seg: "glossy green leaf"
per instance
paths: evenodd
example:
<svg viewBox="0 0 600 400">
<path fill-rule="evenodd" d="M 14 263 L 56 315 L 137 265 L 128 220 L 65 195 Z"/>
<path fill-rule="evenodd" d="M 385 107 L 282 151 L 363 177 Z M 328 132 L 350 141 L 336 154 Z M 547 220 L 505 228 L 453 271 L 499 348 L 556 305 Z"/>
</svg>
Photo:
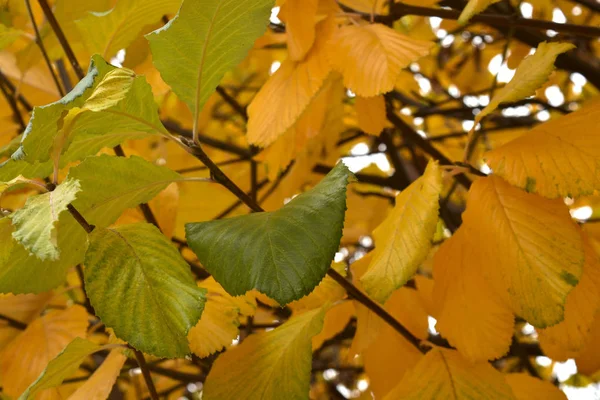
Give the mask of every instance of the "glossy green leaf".
<svg viewBox="0 0 600 400">
<path fill-rule="evenodd" d="M 324 277 L 338 248 L 342 233 L 346 203 L 346 186 L 353 175 L 341 161 L 320 183 L 310 190 L 296 197 L 277 211 L 251 214 L 223 220 L 186 224 L 186 235 L 191 248 L 205 267 L 231 295 L 240 295 L 254 288 L 274 299 L 282 305 L 301 298 L 311 292 Z"/>
<path fill-rule="evenodd" d="M 271 399 L 304 400 L 309 397 L 312 356 L 312 338 L 322 330 L 326 308 L 322 307 L 294 317 L 273 331 L 260 333 L 250 336 L 239 346 L 229 350 L 220 356 L 213 366 L 206 381 L 203 395 L 206 400 L 234 400 L 243 399 L 250 400 Z"/>
<path fill-rule="evenodd" d="M 79 180 L 70 180 L 58 186 L 51 192 L 29 197 L 24 207 L 16 211 L 10 216 L 15 229 L 12 235 L 14 239 L 20 243 L 28 250 L 41 260 L 57 260 L 59 255 L 56 226 L 59 220 L 60 214 L 67 210 L 67 206 L 74 201 L 80 189 Z"/>
<path fill-rule="evenodd" d="M 113 229 L 96 228 L 90 236 L 90 244 L 85 257 L 85 268 L 84 272 L 86 292 L 97 314 L 106 326 L 113 329 L 116 335 L 141 351 L 160 357 L 182 357 L 190 352 L 187 339 L 188 331 L 197 323 L 203 310 L 206 290 L 198 287 L 190 271 L 190 267 L 170 241 L 153 225 L 145 223 L 118 226 Z"/>
<path fill-rule="evenodd" d="M 265 32 L 270 12 L 274 4 L 274 0 L 185 0 L 177 16 L 166 25 L 146 36 L 150 43 L 154 63 L 166 83 L 170 85 L 179 98 L 184 101 L 197 119 L 200 111 L 227 71 L 238 65 L 242 61 L 257 39 Z"/>
<path fill-rule="evenodd" d="M 53 169 L 51 160 L 57 137 L 62 135 L 67 121 L 70 146 L 60 158 L 60 167 L 69 163 L 97 153 L 100 149 L 117 145 L 128 139 L 140 139 L 153 134 L 162 134 L 166 132 L 160 121 L 150 86 L 142 76 L 135 76 L 125 94 L 121 93 L 122 97 L 114 95 L 114 87 L 109 91 L 113 92 L 112 101 L 98 102 L 98 93 L 106 91 L 106 83 L 115 82 L 107 79 L 107 74 L 113 77 L 121 75 L 127 80 L 127 75 L 132 71 L 124 70 L 119 75 L 114 72 L 117 68 L 107 63 L 100 56 L 94 56 L 87 75 L 76 86 L 72 91 L 59 101 L 43 106 L 35 107 L 30 122 L 25 131 L 20 147 L 9 160 L 0 165 L 0 180 L 9 180 L 20 174 L 30 178 L 48 176 Z M 88 112 L 78 112 L 74 119 L 73 113 L 68 113 L 74 109 Z M 124 88 L 117 85 L 117 91 Z M 100 83 L 105 84 L 99 88 Z"/>
<path fill-rule="evenodd" d="M 105 12 L 91 12 L 85 17 L 75 22 L 89 51 L 100 54 L 106 58 L 112 57 L 120 50 L 128 47 L 142 32 L 144 27 L 158 22 L 163 16 L 176 13 L 181 4 L 182 0 L 130 0 L 126 1 L 117 1 L 114 8 Z"/>
<path fill-rule="evenodd" d="M 155 165 L 139 157 L 128 158 L 104 155 L 96 157 L 88 157 L 80 164 L 70 169 L 68 177 L 63 184 L 70 180 L 79 181 L 81 188 L 73 204 L 88 222 L 99 227 L 105 227 L 115 222 L 125 209 L 134 207 L 151 199 L 171 183 L 183 179 L 180 175 L 167 168 Z M 57 261 L 42 261 L 33 255 L 20 244 L 13 240 L 9 256 L 0 266 L 0 293 L 37 293 L 51 289 L 61 284 L 64 280 L 68 269 L 83 261 L 87 245 L 86 233 L 69 213 L 62 213 L 56 226 L 57 241 L 61 256 Z M 98 179 L 100 173 L 109 179 Z"/>
<path fill-rule="evenodd" d="M 31 384 L 23 394 L 18 398 L 21 400 L 33 399 L 38 392 L 47 389 L 59 386 L 63 381 L 76 373 L 81 363 L 90 355 L 96 352 L 115 346 L 111 345 L 101 346 L 82 338 L 75 338 L 58 356 L 51 360 L 45 369 L 35 382 Z"/>
</svg>

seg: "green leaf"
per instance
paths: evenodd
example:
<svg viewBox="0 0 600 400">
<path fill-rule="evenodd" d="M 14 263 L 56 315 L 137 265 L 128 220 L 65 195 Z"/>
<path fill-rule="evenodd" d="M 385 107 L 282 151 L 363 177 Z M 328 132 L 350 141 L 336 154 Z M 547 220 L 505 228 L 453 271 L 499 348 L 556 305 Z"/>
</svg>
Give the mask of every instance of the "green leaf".
<svg viewBox="0 0 600 400">
<path fill-rule="evenodd" d="M 232 295 L 240 295 L 254 288 L 274 299 L 282 305 L 301 298 L 311 292 L 324 277 L 338 248 L 342 233 L 346 203 L 346 186 L 353 175 L 341 161 L 320 183 L 310 190 L 298 196 L 277 211 L 251 214 L 223 220 L 186 224 L 186 234 L 188 242 L 200 261 L 222 286 Z"/>
<path fill-rule="evenodd" d="M 202 108 L 221 80 L 226 72 L 236 66 L 242 61 L 257 39 L 265 32 L 270 11 L 274 5 L 274 0 L 185 0 L 177 16 L 166 25 L 146 36 L 150 43 L 154 63 L 166 83 L 170 86 L 180 99 L 188 105 L 196 121 Z"/>
<path fill-rule="evenodd" d="M 197 323 L 203 310 L 206 290 L 198 287 L 195 282 L 188 265 L 179 252 L 165 236 L 153 225 L 145 223 L 137 223 L 110 229 L 96 228 L 90 236 L 90 244 L 85 257 L 85 286 L 87 294 L 97 314 L 105 325 L 113 329 L 116 335 L 141 351 L 160 357 L 182 357 L 190 352 L 187 339 L 188 331 Z"/>
<path fill-rule="evenodd" d="M 91 12 L 85 17 L 75 22 L 90 53 L 97 53 L 106 58 L 112 57 L 120 50 L 128 47 L 142 32 L 143 28 L 158 21 L 165 15 L 174 14 L 180 7 L 182 0 L 130 0 L 126 1 L 118 1 L 113 9 L 105 12 Z"/>
<path fill-rule="evenodd" d="M 12 233 L 14 230 L 11 219 L 6 217 L 0 219 L 0 265 L 3 265 L 10 255 L 13 246 Z"/>
<path fill-rule="evenodd" d="M 30 398 L 35 398 L 35 395 L 40 391 L 61 385 L 63 381 L 76 373 L 81 363 L 90 355 L 96 352 L 116 346 L 112 345 L 101 346 L 87 340 L 80 338 L 75 338 L 60 354 L 50 361 L 42 373 L 25 391 L 19 398 L 19 400 L 26 400 Z"/>
<path fill-rule="evenodd" d="M 8 161 L 0 165 L 0 180 L 9 180 L 18 174 L 31 178 L 48 176 L 53 169 L 51 160 L 56 140 L 61 134 L 67 117 L 71 109 L 93 109 L 97 112 L 88 111 L 79 113 L 76 119 L 69 124 L 69 139 L 72 143 L 60 159 L 60 167 L 69 163 L 97 153 L 102 148 L 111 147 L 130 139 L 141 139 L 153 134 L 165 134 L 166 130 L 161 124 L 150 86 L 142 76 L 135 76 L 131 85 L 120 101 L 103 103 L 104 108 L 98 111 L 99 105 L 97 101 L 99 90 L 104 91 L 107 87 L 97 88 L 102 83 L 111 83 L 106 78 L 110 72 L 112 77 L 120 75 L 113 72 L 117 69 L 98 56 L 94 56 L 87 75 L 76 86 L 73 90 L 59 101 L 40 107 L 35 107 L 30 121 L 24 133 L 21 145 Z M 130 70 L 123 69 L 122 75 L 133 74 Z"/>
<path fill-rule="evenodd" d="M 322 307 L 294 317 L 279 327 L 269 332 L 263 332 L 249 336 L 242 344 L 220 355 L 210 371 L 205 384 L 204 395 L 205 400 L 270 399 L 304 400 L 309 398 L 311 369 L 312 365 L 312 338 L 322 330 L 326 308 Z"/>
<path fill-rule="evenodd" d="M 96 157 L 88 157 L 80 164 L 70 169 L 68 177 L 63 184 L 70 180 L 80 181 L 80 190 L 73 204 L 88 222 L 99 227 L 105 227 L 115 222 L 124 210 L 134 207 L 151 199 L 171 183 L 183 179 L 180 175 L 167 168 L 155 165 L 139 157 L 118 157 L 104 155 Z M 83 261 L 87 245 L 87 234 L 69 213 L 62 213 L 56 226 L 58 247 L 61 255 L 57 261 L 42 261 L 34 256 L 20 244 L 13 240 L 12 248 L 8 257 L 0 266 L 0 293 L 38 293 L 49 290 L 61 284 L 64 280 L 68 269 Z M 99 178 L 100 174 L 108 178 Z"/>
<path fill-rule="evenodd" d="M 58 260 L 60 252 L 58 247 L 56 226 L 59 220 L 60 214 L 67 210 L 67 206 L 74 201 L 80 189 L 79 180 L 70 180 L 58 186 L 54 191 L 34 196 L 28 198 L 24 207 L 14 212 L 10 217 L 15 228 L 12 237 L 41 260 Z"/>
</svg>

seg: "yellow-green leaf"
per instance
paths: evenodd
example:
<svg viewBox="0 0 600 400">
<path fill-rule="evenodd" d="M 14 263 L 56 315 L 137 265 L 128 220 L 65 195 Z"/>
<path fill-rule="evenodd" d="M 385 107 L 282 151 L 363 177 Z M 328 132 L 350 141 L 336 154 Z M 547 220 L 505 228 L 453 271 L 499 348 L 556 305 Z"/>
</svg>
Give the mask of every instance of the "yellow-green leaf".
<svg viewBox="0 0 600 400">
<path fill-rule="evenodd" d="M 141 351 L 161 357 L 182 357 L 189 353 L 187 335 L 190 329 L 198 322 L 204 306 L 206 291 L 196 286 L 188 265 L 179 252 L 155 226 L 145 223 L 118 226 L 113 229 L 96 228 L 90 236 L 90 244 L 85 256 L 85 267 L 84 272 L 86 292 L 97 314 L 105 325 L 113 329 L 117 337 L 126 341 Z"/>
<path fill-rule="evenodd" d="M 494 111 L 501 103 L 520 100 L 535 94 L 535 90 L 539 88 L 548 78 L 551 73 L 554 69 L 554 63 L 557 56 L 576 47 L 570 43 L 551 42 L 551 43 L 541 42 L 535 53 L 525 58 L 520 64 L 510 82 L 496 93 L 489 103 L 475 118 L 475 125 L 487 115 Z M 473 1 L 481 1 L 479 0 L 470 0 L 469 5 Z"/>
<path fill-rule="evenodd" d="M 41 260 L 58 260 L 59 254 L 57 225 L 61 214 L 67 210 L 67 206 L 74 201 L 81 187 L 78 180 L 70 180 L 60 185 L 53 191 L 38 195 L 29 197 L 24 207 L 16 211 L 10 216 L 14 229 L 12 237 Z"/>
<path fill-rule="evenodd" d="M 102 350 L 107 349 L 107 346 L 101 346 L 82 338 L 75 338 L 63 351 L 50 361 L 42 373 L 35 382 L 31 384 L 19 398 L 19 400 L 26 400 L 30 398 L 35 398 L 36 393 L 42 390 L 52 388 L 60 385 L 64 380 L 72 375 L 76 372 L 80 365 L 89 355 Z M 113 347 L 115 345 L 107 345 Z"/>
<path fill-rule="evenodd" d="M 373 260 L 361 281 L 367 293 L 383 304 L 394 290 L 405 284 L 415 273 L 420 263 L 427 257 L 438 220 L 439 197 L 442 187 L 441 172 L 436 162 L 430 162 L 423 175 L 397 196 L 395 207 L 383 223 L 373 231 L 376 246 Z"/>
<path fill-rule="evenodd" d="M 312 356 L 312 338 L 322 330 L 326 307 L 306 312 L 289 320 L 281 326 L 269 332 L 262 332 L 249 337 L 237 347 L 229 350 L 220 356 L 213 366 L 206 380 L 203 397 L 207 400 L 271 399 L 304 400 L 308 398 L 310 383 Z"/>
<path fill-rule="evenodd" d="M 569 292 L 576 286 L 583 271 L 584 256 L 582 240 L 578 228 L 572 220 L 562 199 L 549 200 L 537 195 L 528 193 L 512 186 L 499 177 L 489 176 L 475 181 L 471 187 L 466 210 L 463 216 L 463 225 L 467 231 L 470 246 L 476 246 L 481 252 L 484 268 L 484 275 L 497 294 L 511 305 L 513 311 L 537 327 L 543 328 L 560 322 L 564 315 L 564 303 Z"/>
<path fill-rule="evenodd" d="M 258 37 L 262 35 L 266 29 L 269 14 L 274 2 L 273 0 L 185 0 L 175 18 L 162 28 L 147 35 L 153 55 L 153 61 L 165 82 L 170 85 L 179 98 L 188 105 L 194 116 L 195 127 L 202 108 L 225 74 L 242 61 Z"/>
</svg>

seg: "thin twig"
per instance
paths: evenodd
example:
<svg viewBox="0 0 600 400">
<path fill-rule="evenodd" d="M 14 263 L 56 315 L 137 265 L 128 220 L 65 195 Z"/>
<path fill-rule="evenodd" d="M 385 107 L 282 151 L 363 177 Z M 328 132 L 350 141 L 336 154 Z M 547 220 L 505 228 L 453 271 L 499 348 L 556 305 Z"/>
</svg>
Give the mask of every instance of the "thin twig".
<svg viewBox="0 0 600 400">
<path fill-rule="evenodd" d="M 145 381 L 150 394 L 152 400 L 160 400 L 155 386 L 153 381 L 145 359 L 143 353 L 136 349 L 132 347 L 131 348 L 134 352 L 136 359 Z"/>
<path fill-rule="evenodd" d="M 35 42 L 38 46 L 41 52 L 51 75 L 61 97 L 64 97 L 65 93 L 61 85 L 55 72 L 51 61 L 46 50 L 36 22 L 31 7 L 30 0 L 25 0 L 26 7 L 35 33 Z"/>
</svg>

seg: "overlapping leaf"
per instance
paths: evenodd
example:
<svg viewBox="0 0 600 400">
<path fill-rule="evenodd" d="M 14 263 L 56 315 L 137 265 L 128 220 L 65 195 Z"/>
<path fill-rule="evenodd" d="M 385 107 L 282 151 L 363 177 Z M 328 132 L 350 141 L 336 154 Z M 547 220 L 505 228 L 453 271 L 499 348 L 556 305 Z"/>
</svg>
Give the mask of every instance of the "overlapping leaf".
<svg viewBox="0 0 600 400">
<path fill-rule="evenodd" d="M 157 228 L 150 224 L 138 223 L 111 229 L 96 228 L 90 236 L 90 244 L 85 257 L 85 268 L 84 272 L 86 292 L 97 314 L 106 326 L 112 328 L 116 335 L 141 351 L 161 357 L 182 357 L 189 353 L 187 335 L 190 329 L 198 322 L 204 306 L 206 291 L 196 286 L 188 265 L 179 252 Z"/>
<path fill-rule="evenodd" d="M 485 154 L 486 161 L 496 174 L 502 177 L 512 184 L 526 190 L 550 198 L 591 194 L 594 190 L 600 188 L 599 178 L 600 174 L 600 139 L 596 133 L 600 128 L 600 100 L 593 100 L 580 110 L 542 124 L 534 128 L 526 134 L 508 143 Z"/>
<path fill-rule="evenodd" d="M 341 161 L 320 183 L 310 190 L 298 196 L 277 211 L 253 214 L 222 220 L 186 224 L 186 234 L 188 243 L 204 266 L 231 295 L 240 295 L 254 288 L 284 305 L 309 293 L 323 278 L 339 246 L 343 225 L 347 183 L 353 176 Z M 309 254 L 305 249 L 312 249 Z"/>
<path fill-rule="evenodd" d="M 126 48 L 142 33 L 143 28 L 158 21 L 165 15 L 175 14 L 180 6 L 183 0 L 134 0 L 132 1 L 118 1 L 113 9 L 105 12 L 90 12 L 83 18 L 76 21 L 77 26 L 89 52 L 101 54 L 105 58 L 113 57 L 119 50 Z"/>
<path fill-rule="evenodd" d="M 14 339 L 0 357 L 0 372 L 3 384 L 3 393 L 14 398 L 20 396 L 38 377 L 43 371 L 51 360 L 56 356 L 73 340 L 78 337 L 84 337 L 88 324 L 88 318 L 85 309 L 80 306 L 74 306 L 65 310 L 54 310 L 35 320 L 21 333 Z"/>
<path fill-rule="evenodd" d="M 482 260 L 485 260 L 484 275 L 497 294 L 511 305 L 513 311 L 537 327 L 543 328 L 560 322 L 564 316 L 564 303 L 569 292 L 574 288 L 582 274 L 584 259 L 583 245 L 578 229 L 561 199 L 549 200 L 534 194 L 530 194 L 512 186 L 499 177 L 490 176 L 475 181 L 470 189 L 467 209 L 463 216 L 463 224 L 467 230 L 469 242 L 480 249 Z"/>
<path fill-rule="evenodd" d="M 550 382 L 535 378 L 525 373 L 514 373 L 505 375 L 506 381 L 511 388 L 516 399 L 517 400 L 566 400 L 565 394 L 557 387 Z"/>
<path fill-rule="evenodd" d="M 104 400 L 108 398 L 115 383 L 127 358 L 123 353 L 121 349 L 113 349 L 110 353 L 98 368 L 94 372 L 69 398 L 69 400 Z"/>
<path fill-rule="evenodd" d="M 483 269 L 486 262 L 478 253 L 478 245 L 468 241 L 468 237 L 462 227 L 451 238 L 444 242 L 435 255 L 433 273 L 434 277 L 433 300 L 438 309 L 436 314 L 437 322 L 436 329 L 468 360 L 475 362 L 498 358 L 507 352 L 511 344 L 514 328 L 514 317 L 509 307 L 501 301 L 484 278 Z"/>
<path fill-rule="evenodd" d="M 122 84 L 132 72 L 114 73 L 116 68 L 108 64 L 100 56 L 94 56 L 87 74 L 70 93 L 57 102 L 34 108 L 32 118 L 23 136 L 20 148 L 4 163 L 0 167 L 0 180 L 9 180 L 20 174 L 29 178 L 48 176 L 52 168 L 51 159 L 57 138 L 65 134 L 63 128 L 68 129 L 68 137 L 71 144 L 68 151 L 60 157 L 60 166 L 96 153 L 102 148 L 114 146 L 128 139 L 142 138 L 152 134 L 163 134 L 167 132 L 160 122 L 151 89 L 144 77 L 137 76 L 127 85 Z M 105 79 L 110 72 L 111 79 Z M 76 112 L 71 110 L 81 111 L 88 110 L 88 112 Z M 59 151 L 64 150 L 63 146 L 59 146 Z M 123 78 L 115 80 L 115 76 Z M 111 97 L 105 97 L 109 92 Z"/>
<path fill-rule="evenodd" d="M 366 97 L 356 96 L 355 105 L 359 127 L 365 132 L 372 135 L 379 135 L 384 128 L 387 122 L 386 113 L 386 109 L 384 97 L 380 95 L 381 96 Z"/>
<path fill-rule="evenodd" d="M 343 27 L 337 31 L 330 42 L 331 48 L 329 55 L 333 68 L 341 72 L 344 77 L 344 84 L 355 93 L 360 96 L 369 97 L 388 92 L 393 89 L 402 69 L 419 58 L 428 54 L 433 43 L 414 39 L 401 34 L 392 29 L 381 24 L 372 24 L 359 26 L 350 25 Z"/>
<path fill-rule="evenodd" d="M 64 184 L 71 180 L 80 182 L 80 191 L 73 205 L 90 223 L 99 227 L 105 227 L 115 222 L 121 213 L 128 208 L 134 207 L 151 199 L 173 181 L 182 180 L 181 176 L 167 168 L 154 165 L 138 157 L 114 157 L 103 155 L 98 157 L 89 157 L 79 165 L 70 169 L 69 174 Z M 2 250 L 11 251 L 0 269 L 0 293 L 38 293 L 55 287 L 63 282 L 68 268 L 82 262 L 87 244 L 85 230 L 67 213 L 62 213 L 56 227 L 58 248 L 61 249 L 61 257 L 56 261 L 47 260 L 43 261 L 32 255 L 21 245 L 15 241 L 3 243 Z M 112 179 L 98 179 L 99 171 Z"/>
<path fill-rule="evenodd" d="M 384 222 L 373 231 L 376 247 L 374 257 L 369 269 L 361 279 L 361 283 L 369 294 L 381 303 L 385 302 L 392 292 L 404 284 L 412 277 L 419 265 L 426 257 L 431 246 L 431 241 L 437 225 L 439 196 L 442 188 L 441 181 L 441 172 L 436 162 L 430 162 L 423 175 L 397 196 L 394 209 Z"/>
<path fill-rule="evenodd" d="M 82 362 L 91 354 L 107 348 L 81 338 L 75 338 L 63 351 L 50 361 L 42 373 L 35 382 L 31 384 L 19 398 L 19 400 L 26 400 L 30 398 L 35 398 L 37 392 L 58 386 L 67 378 L 76 372 Z"/>
<path fill-rule="evenodd" d="M 236 348 L 230 350 L 220 356 L 213 366 L 206 381 L 203 395 L 207 400 L 268 399 L 284 398 L 291 400 L 302 400 L 308 398 L 310 383 L 312 356 L 312 348 L 311 339 L 322 330 L 326 308 L 319 308 L 290 319 L 286 323 L 272 331 L 260 333 L 250 336 Z"/>
<path fill-rule="evenodd" d="M 80 183 L 74 179 L 60 185 L 53 191 L 28 198 L 24 207 L 16 211 L 10 216 L 14 229 L 12 237 L 41 260 L 58 260 L 59 252 L 56 226 L 59 220 L 60 214 L 66 211 L 68 205 L 74 201 L 80 189 Z"/>
<path fill-rule="evenodd" d="M 248 107 L 249 118 L 247 132 L 248 141 L 252 144 L 265 147 L 272 143 L 282 134 L 293 125 L 310 103 L 312 98 L 318 93 L 331 70 L 327 57 L 330 48 L 328 41 L 335 29 L 335 22 L 333 18 L 329 17 L 318 24 L 316 28 L 316 39 L 314 45 L 303 60 L 299 62 L 285 60 L 278 69 L 261 88 Z"/>
<path fill-rule="evenodd" d="M 398 385 L 384 398 L 385 400 L 404 399 L 432 400 L 441 398 L 454 400 L 486 398 L 516 400 L 509 385 L 505 383 L 503 375 L 486 362 L 471 364 L 461 357 L 459 353 L 453 350 L 435 348 L 426 354 L 412 370 L 406 373 Z"/>
</svg>

